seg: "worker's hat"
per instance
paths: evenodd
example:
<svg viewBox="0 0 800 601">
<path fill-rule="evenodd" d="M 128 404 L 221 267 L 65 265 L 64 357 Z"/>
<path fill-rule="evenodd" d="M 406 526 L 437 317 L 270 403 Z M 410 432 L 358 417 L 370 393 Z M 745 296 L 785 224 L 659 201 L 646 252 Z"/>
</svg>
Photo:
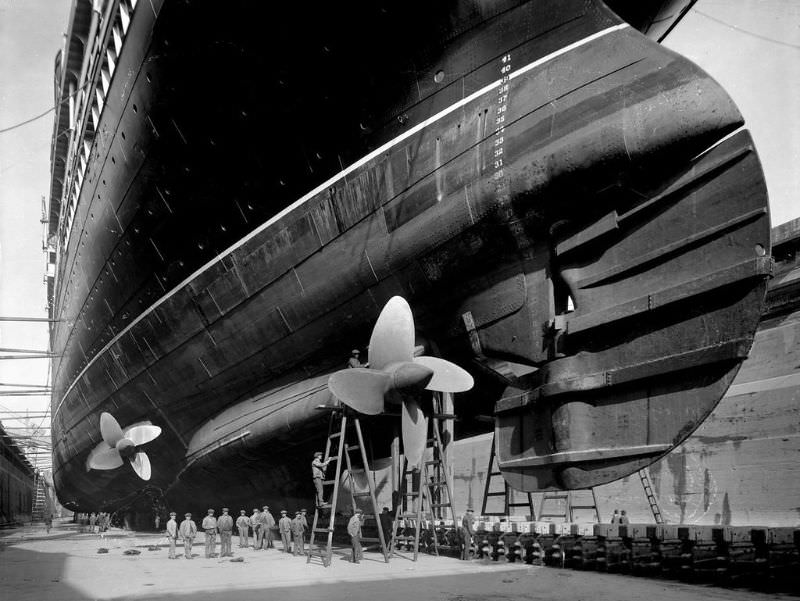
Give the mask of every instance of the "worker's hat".
<svg viewBox="0 0 800 601">
<path fill-rule="evenodd" d="M 351 352 L 351 354 L 355 355 L 360 354 L 360 351 L 357 349 L 352 349 Z"/>
<path fill-rule="evenodd" d="M 185 517 L 189 518 L 190 517 L 193 515 L 190 513 L 185 513 Z"/>
<path fill-rule="evenodd" d="M 170 512 L 169 516 L 170 515 L 171 516 L 175 516 L 177 515 L 176 512 Z"/>
<path fill-rule="evenodd" d="M 471 508 L 467 508 L 467 510 L 465 511 L 469 512 L 473 512 L 473 509 Z"/>
<path fill-rule="evenodd" d="M 258 508 L 254 508 L 253 511 L 254 512 L 260 511 L 259 510 Z"/>
<path fill-rule="evenodd" d="M 207 513 L 214 513 L 214 509 L 211 509 L 211 508 L 207 510 Z"/>
<path fill-rule="evenodd" d="M 281 514 L 285 514 L 288 512 L 285 510 L 281 510 L 280 514 L 281 512 Z"/>
<path fill-rule="evenodd" d="M 315 457 L 319 456 L 323 456 L 324 453 L 321 451 L 318 451 L 314 452 L 314 454 Z"/>
<path fill-rule="evenodd" d="M 301 514 L 301 513 L 299 510 L 295 512 L 296 517 L 297 516 L 300 516 Z"/>
<path fill-rule="evenodd" d="M 300 510 L 302 514 L 303 513 L 306 513 L 307 511 L 308 510 L 304 508 Z"/>
<path fill-rule="evenodd" d="M 240 509 L 240 513 L 242 514 L 246 514 L 246 510 L 244 509 Z"/>
<path fill-rule="evenodd" d="M 355 513 L 363 513 L 363 510 L 360 508 L 356 508 L 355 511 Z"/>
<path fill-rule="evenodd" d="M 229 510 L 229 508 L 225 507 L 223 507 L 222 510 L 224 512 L 228 512 Z"/>
</svg>

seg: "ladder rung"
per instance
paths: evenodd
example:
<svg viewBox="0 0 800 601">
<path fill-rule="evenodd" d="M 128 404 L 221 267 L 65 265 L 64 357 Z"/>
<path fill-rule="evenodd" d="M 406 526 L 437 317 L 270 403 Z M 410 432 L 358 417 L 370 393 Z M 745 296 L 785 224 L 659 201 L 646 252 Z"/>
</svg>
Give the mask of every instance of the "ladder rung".
<svg viewBox="0 0 800 601">
<path fill-rule="evenodd" d="M 314 532 L 332 532 L 335 530 L 332 528 L 319 528 L 319 527 L 314 529 Z"/>
<path fill-rule="evenodd" d="M 350 445 L 346 447 L 347 452 L 351 451 L 356 450 L 360 448 L 358 445 Z"/>
<path fill-rule="evenodd" d="M 377 538 L 367 538 L 364 537 L 360 538 L 361 543 L 362 542 L 381 542 L 381 539 Z"/>
<path fill-rule="evenodd" d="M 360 493 L 353 493 L 352 496 L 355 497 L 370 497 L 372 493 L 368 492 L 362 492 Z"/>
<path fill-rule="evenodd" d="M 334 432 L 329 435 L 329 438 L 337 438 L 341 436 L 341 432 Z"/>
<path fill-rule="evenodd" d="M 335 483 L 337 481 L 334 479 L 330 479 L 332 480 L 323 480 L 323 484 L 326 485 Z"/>
<path fill-rule="evenodd" d="M 449 507 L 452 505 L 449 503 L 441 503 L 439 504 L 431 504 L 430 507 L 433 508 Z"/>
<path fill-rule="evenodd" d="M 404 493 L 404 496 L 409 497 L 415 497 L 419 496 L 420 493 L 416 492 L 411 492 L 413 493 Z"/>
<path fill-rule="evenodd" d="M 453 414 L 433 414 L 433 418 L 437 419 L 446 420 L 452 420 L 456 419 L 457 416 Z"/>
<path fill-rule="evenodd" d="M 508 506 L 511 507 L 530 507 L 530 504 L 528 503 L 509 503 Z"/>
<path fill-rule="evenodd" d="M 436 460 L 430 460 L 432 461 L 427 461 L 426 460 L 425 465 L 436 465 L 441 463 L 440 461 Z"/>
<path fill-rule="evenodd" d="M 401 517 L 407 519 L 415 519 L 417 518 L 417 514 L 415 513 L 405 513 L 401 514 Z"/>
<path fill-rule="evenodd" d="M 506 494 L 503 490 L 503 492 L 492 492 L 486 493 L 485 497 L 486 496 L 506 496 Z"/>
</svg>

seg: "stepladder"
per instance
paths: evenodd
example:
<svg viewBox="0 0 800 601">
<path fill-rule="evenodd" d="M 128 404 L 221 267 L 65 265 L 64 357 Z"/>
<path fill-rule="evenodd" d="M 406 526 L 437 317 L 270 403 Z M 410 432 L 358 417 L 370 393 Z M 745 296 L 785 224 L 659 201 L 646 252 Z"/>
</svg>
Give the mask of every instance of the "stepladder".
<svg viewBox="0 0 800 601">
<path fill-rule="evenodd" d="M 311 539 L 307 556 L 307 564 L 318 555 L 325 567 L 330 566 L 333 553 L 333 543 L 340 485 L 344 468 L 346 470 L 350 500 L 350 507 L 345 512 L 348 517 L 352 516 L 357 508 L 362 509 L 364 522 L 374 520 L 378 537 L 361 537 L 360 541 L 368 546 L 374 543 L 379 545 L 385 561 L 389 562 L 389 555 L 377 510 L 377 502 L 374 482 L 369 476 L 369 464 L 358 414 L 344 407 L 338 407 L 331 412 L 327 441 L 322 462 L 335 461 L 335 468 L 333 478 L 323 480 L 323 491 L 328 495 L 329 503 L 321 505 L 317 502 L 311 529 Z M 358 490 L 354 476 L 354 470 L 365 470 L 368 491 Z M 360 451 L 354 461 L 350 454 L 355 451 Z"/>
<path fill-rule="evenodd" d="M 597 524 L 601 522 L 594 489 L 585 489 L 583 490 L 561 491 L 550 491 L 544 492 L 541 501 L 538 516 L 538 520 L 549 521 L 560 520 L 566 522 L 580 521 L 590 519 Z"/>
<path fill-rule="evenodd" d="M 482 516 L 512 517 L 517 509 L 526 509 L 530 520 L 536 520 L 533 497 L 530 492 L 516 491 L 509 486 L 496 464 L 496 438 L 493 437 L 490 453 L 481 511 Z M 496 497 L 500 502 L 492 502 Z M 523 501 L 517 500 L 523 496 Z M 497 483 L 498 477 L 501 482 Z M 502 506 L 502 510 L 498 510 Z"/>
<path fill-rule="evenodd" d="M 390 549 L 390 557 L 397 555 L 410 558 L 401 551 L 412 552 L 412 561 L 417 561 L 421 545 L 438 556 L 441 546 L 455 546 L 456 516 L 453 506 L 453 496 L 441 430 L 441 420 L 452 418 L 438 412 L 438 404 L 434 400 L 434 416 L 428 420 L 429 433 L 425 452 L 417 465 L 411 465 L 404 457 L 399 489 L 399 500 L 394 517 Z"/>
<path fill-rule="evenodd" d="M 658 524 L 664 524 L 664 519 L 659 507 L 658 502 L 651 485 L 649 475 L 647 468 L 639 470 L 639 474 L 643 489 L 652 513 L 655 521 Z"/>
</svg>

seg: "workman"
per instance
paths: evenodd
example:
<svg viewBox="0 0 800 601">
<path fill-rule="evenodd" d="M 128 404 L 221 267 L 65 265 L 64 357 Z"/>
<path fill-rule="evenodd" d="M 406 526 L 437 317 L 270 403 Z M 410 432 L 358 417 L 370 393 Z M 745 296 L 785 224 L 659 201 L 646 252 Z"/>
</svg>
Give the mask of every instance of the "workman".
<svg viewBox="0 0 800 601">
<path fill-rule="evenodd" d="M 176 512 L 170 512 L 166 527 L 166 533 L 169 544 L 169 552 L 168 559 L 176 559 L 176 541 L 178 534 L 178 525 L 176 519 Z"/>
<path fill-rule="evenodd" d="M 220 545 L 221 543 L 220 557 L 233 557 L 232 548 L 232 542 L 233 520 L 229 513 L 229 509 L 226 507 L 222 509 L 222 514 L 217 521 L 217 525 L 220 535 Z"/>
<path fill-rule="evenodd" d="M 360 362 L 360 352 L 356 349 L 351 350 L 351 356 L 348 360 L 348 368 L 360 368 L 366 366 Z"/>
<path fill-rule="evenodd" d="M 286 510 L 281 510 L 281 517 L 279 520 L 278 524 L 283 546 L 283 551 L 287 553 L 291 553 L 290 536 L 292 528 L 292 520 L 288 518 Z"/>
<path fill-rule="evenodd" d="M 621 525 L 628 525 L 630 522 L 629 518 L 628 518 L 626 510 L 622 510 L 619 518 L 619 522 L 617 522 Z"/>
<path fill-rule="evenodd" d="M 360 543 L 361 537 L 361 530 L 363 514 L 363 510 L 359 508 L 356 508 L 354 514 L 350 519 L 348 523 L 347 530 L 351 538 L 352 554 L 352 563 L 359 563 L 363 556 L 362 548 Z"/>
<path fill-rule="evenodd" d="M 324 501 L 323 487 L 323 481 L 325 477 L 325 473 L 327 466 L 333 459 L 333 456 L 324 461 L 322 460 L 323 454 L 320 450 L 314 453 L 314 458 L 312 461 L 312 475 L 316 491 L 317 500 L 316 501 L 318 507 L 322 508 L 326 508 L 330 507 L 330 504 Z"/>
<path fill-rule="evenodd" d="M 610 523 L 613 524 L 619 524 L 620 517 L 619 513 L 619 509 L 615 509 L 613 512 L 612 517 Z"/>
<path fill-rule="evenodd" d="M 307 509 L 303 508 L 300 511 L 304 530 L 303 533 L 303 543 L 305 543 L 306 536 L 309 531 L 309 525 L 307 513 Z"/>
<path fill-rule="evenodd" d="M 254 549 L 260 549 L 260 537 L 259 533 L 261 528 L 261 517 L 260 512 L 258 508 L 254 508 L 251 516 L 250 517 L 250 523 L 253 533 L 253 543 Z"/>
<path fill-rule="evenodd" d="M 301 511 L 297 511 L 291 524 L 291 528 L 293 543 L 293 554 L 298 555 L 305 554 L 304 541 L 304 535 L 305 529 L 303 524 L 304 520 Z"/>
<path fill-rule="evenodd" d="M 213 509 L 208 509 L 207 514 L 204 518 L 201 525 L 205 533 L 205 558 L 212 558 L 214 554 L 216 542 L 217 524 Z"/>
<path fill-rule="evenodd" d="M 249 546 L 249 535 L 250 519 L 246 514 L 246 510 L 240 509 L 240 515 L 236 521 L 236 526 L 238 530 L 239 540 L 239 548 L 245 548 Z"/>
<path fill-rule="evenodd" d="M 394 519 L 388 507 L 383 507 L 382 512 L 379 516 L 385 542 L 387 546 L 390 544 L 393 532 L 393 523 Z"/>
<path fill-rule="evenodd" d="M 276 523 L 274 518 L 269 509 L 268 505 L 263 506 L 262 519 L 262 526 L 264 530 L 263 537 L 263 545 L 265 549 L 274 549 L 274 530 Z"/>
<path fill-rule="evenodd" d="M 473 537 L 474 535 L 474 529 L 473 525 L 474 521 L 474 516 L 472 508 L 468 508 L 462 520 L 462 525 L 461 532 L 463 541 L 463 545 L 461 555 L 461 560 L 469 560 Z"/>
<path fill-rule="evenodd" d="M 192 515 L 191 513 L 186 513 L 185 518 L 182 522 L 179 529 L 179 537 L 184 541 L 185 557 L 187 559 L 192 559 L 192 547 L 193 541 L 197 534 L 197 527 L 194 521 L 191 519 Z"/>
</svg>

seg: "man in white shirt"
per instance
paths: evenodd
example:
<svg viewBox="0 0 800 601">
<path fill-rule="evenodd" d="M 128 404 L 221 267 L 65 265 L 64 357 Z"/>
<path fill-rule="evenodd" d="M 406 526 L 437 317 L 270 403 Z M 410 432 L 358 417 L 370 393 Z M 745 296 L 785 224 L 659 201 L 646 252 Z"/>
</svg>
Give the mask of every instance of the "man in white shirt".
<svg viewBox="0 0 800 601">
<path fill-rule="evenodd" d="M 214 516 L 214 510 L 209 508 L 208 515 L 202 520 L 202 527 L 205 533 L 205 558 L 212 558 L 214 554 L 216 542 L 217 522 L 216 518 Z"/>
<path fill-rule="evenodd" d="M 175 550 L 176 552 L 176 541 L 178 534 L 178 525 L 176 519 L 176 512 L 170 512 L 168 521 L 166 525 L 166 532 L 169 543 L 169 559 L 175 559 L 176 557 Z"/>
</svg>

